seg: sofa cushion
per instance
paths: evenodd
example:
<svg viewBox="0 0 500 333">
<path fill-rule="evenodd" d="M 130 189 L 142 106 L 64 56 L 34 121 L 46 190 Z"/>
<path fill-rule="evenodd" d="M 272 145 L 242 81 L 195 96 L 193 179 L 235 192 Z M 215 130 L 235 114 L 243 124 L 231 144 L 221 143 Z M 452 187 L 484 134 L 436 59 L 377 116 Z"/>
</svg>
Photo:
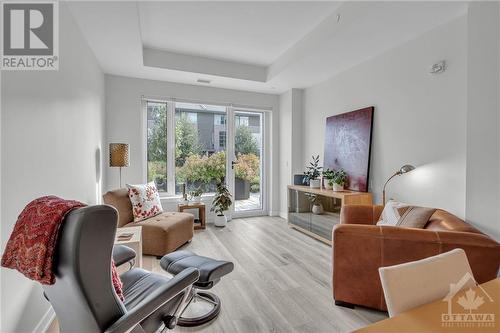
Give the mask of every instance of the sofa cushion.
<svg viewBox="0 0 500 333">
<path fill-rule="evenodd" d="M 377 223 L 378 226 L 396 226 L 402 214 L 401 215 L 400 209 L 405 207 L 409 207 L 410 205 L 405 203 L 397 202 L 398 201 L 389 200 L 385 205 L 379 220 Z"/>
<path fill-rule="evenodd" d="M 429 230 L 438 231 L 457 231 L 462 232 L 483 233 L 477 229 L 470 224 L 464 221 L 458 217 L 444 210 L 437 209 L 434 213 L 430 218 L 425 228 Z"/>
<path fill-rule="evenodd" d="M 192 239 L 194 227 L 194 216 L 188 213 L 172 212 L 165 212 L 153 217 L 142 221 L 129 223 L 124 227 L 135 226 L 142 226 L 142 231 L 143 253 L 151 255 L 162 256 L 175 250 L 188 241 Z"/>
<path fill-rule="evenodd" d="M 128 196 L 128 190 L 126 188 L 109 191 L 103 195 L 103 199 L 104 203 L 113 206 L 118 212 L 118 227 L 121 227 L 133 221 L 133 217 L 132 206 L 130 200 Z"/>
<path fill-rule="evenodd" d="M 148 182 L 150 183 L 135 185 L 127 184 L 128 191 L 128 195 L 130 199 L 132 205 L 132 209 L 134 218 L 134 222 L 136 222 L 149 218 L 153 217 L 163 212 L 163 210 L 160 199 L 158 191 L 154 182 Z"/>
</svg>

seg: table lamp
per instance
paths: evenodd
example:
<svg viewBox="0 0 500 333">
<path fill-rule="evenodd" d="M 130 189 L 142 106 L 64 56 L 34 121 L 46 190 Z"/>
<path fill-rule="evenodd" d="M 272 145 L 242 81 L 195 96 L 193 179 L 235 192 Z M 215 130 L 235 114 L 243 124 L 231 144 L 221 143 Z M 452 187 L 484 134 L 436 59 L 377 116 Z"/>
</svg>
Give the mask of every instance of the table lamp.
<svg viewBox="0 0 500 333">
<path fill-rule="evenodd" d="M 386 200 L 386 187 L 390 180 L 394 178 L 396 176 L 400 176 L 409 172 L 415 169 L 415 167 L 411 165 L 407 164 L 405 165 L 404 165 L 388 179 L 384 185 L 383 190 L 383 203 L 385 206 Z"/>
<path fill-rule="evenodd" d="M 120 189 L 122 186 L 122 179 L 121 181 L 122 176 L 121 171 L 122 167 L 127 167 L 130 165 L 129 158 L 129 145 L 124 143 L 109 143 L 109 163 L 110 167 L 119 167 Z"/>
</svg>

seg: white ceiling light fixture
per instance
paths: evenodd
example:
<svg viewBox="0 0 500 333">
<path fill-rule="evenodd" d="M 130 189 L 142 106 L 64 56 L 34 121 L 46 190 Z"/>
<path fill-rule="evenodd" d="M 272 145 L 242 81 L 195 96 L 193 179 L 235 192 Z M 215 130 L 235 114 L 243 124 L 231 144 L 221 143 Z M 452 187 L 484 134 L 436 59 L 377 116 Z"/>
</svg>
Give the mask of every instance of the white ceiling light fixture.
<svg viewBox="0 0 500 333">
<path fill-rule="evenodd" d="M 201 78 L 197 79 L 198 84 L 199 83 L 206 84 L 210 84 L 211 82 L 211 80 L 206 79 L 202 79 Z"/>
</svg>

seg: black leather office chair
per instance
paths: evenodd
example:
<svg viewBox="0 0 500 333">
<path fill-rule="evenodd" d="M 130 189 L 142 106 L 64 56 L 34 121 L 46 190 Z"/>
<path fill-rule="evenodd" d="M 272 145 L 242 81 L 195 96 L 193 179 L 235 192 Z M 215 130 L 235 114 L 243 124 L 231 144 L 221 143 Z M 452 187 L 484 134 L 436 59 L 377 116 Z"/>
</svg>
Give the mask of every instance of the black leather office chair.
<svg viewBox="0 0 500 333">
<path fill-rule="evenodd" d="M 99 205 L 77 209 L 68 214 L 60 230 L 53 270 L 56 276 L 55 285 L 43 285 L 46 296 L 56 312 L 61 332 L 107 332 L 111 333 L 132 332 L 155 332 L 165 327 L 174 328 L 178 315 L 183 311 L 193 284 L 200 277 L 196 268 L 188 268 L 172 278 L 152 273 L 139 268 L 134 268 L 122 274 L 121 279 L 123 283 L 124 303 L 119 299 L 114 290 L 111 279 L 111 259 L 117 223 L 117 211 L 109 206 Z M 122 258 L 118 264 L 128 261 Z"/>
</svg>

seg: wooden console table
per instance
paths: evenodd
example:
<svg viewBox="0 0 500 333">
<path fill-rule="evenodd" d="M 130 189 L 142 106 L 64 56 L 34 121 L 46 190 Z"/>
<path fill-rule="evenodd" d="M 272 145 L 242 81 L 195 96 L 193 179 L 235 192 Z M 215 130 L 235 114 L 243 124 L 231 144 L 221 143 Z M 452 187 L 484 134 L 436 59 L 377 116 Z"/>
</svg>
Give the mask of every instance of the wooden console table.
<svg viewBox="0 0 500 333">
<path fill-rule="evenodd" d="M 182 212 L 187 209 L 198 209 L 198 218 L 199 222 L 194 224 L 194 230 L 203 229 L 207 228 L 206 227 L 206 211 L 205 204 L 201 202 L 197 203 L 193 202 L 194 203 L 182 204 L 178 204 L 178 212 Z"/>
<path fill-rule="evenodd" d="M 372 205 L 372 194 L 367 192 L 345 191 L 336 192 L 331 190 L 321 189 L 313 189 L 308 186 L 296 185 L 288 185 L 288 220 L 289 226 L 330 245 L 332 241 L 332 227 L 340 222 L 340 210 L 343 205 L 354 204 L 363 204 Z M 324 214 L 318 215 L 312 213 L 312 206 L 310 198 L 311 194 L 315 196 L 322 205 L 324 210 Z"/>
</svg>

